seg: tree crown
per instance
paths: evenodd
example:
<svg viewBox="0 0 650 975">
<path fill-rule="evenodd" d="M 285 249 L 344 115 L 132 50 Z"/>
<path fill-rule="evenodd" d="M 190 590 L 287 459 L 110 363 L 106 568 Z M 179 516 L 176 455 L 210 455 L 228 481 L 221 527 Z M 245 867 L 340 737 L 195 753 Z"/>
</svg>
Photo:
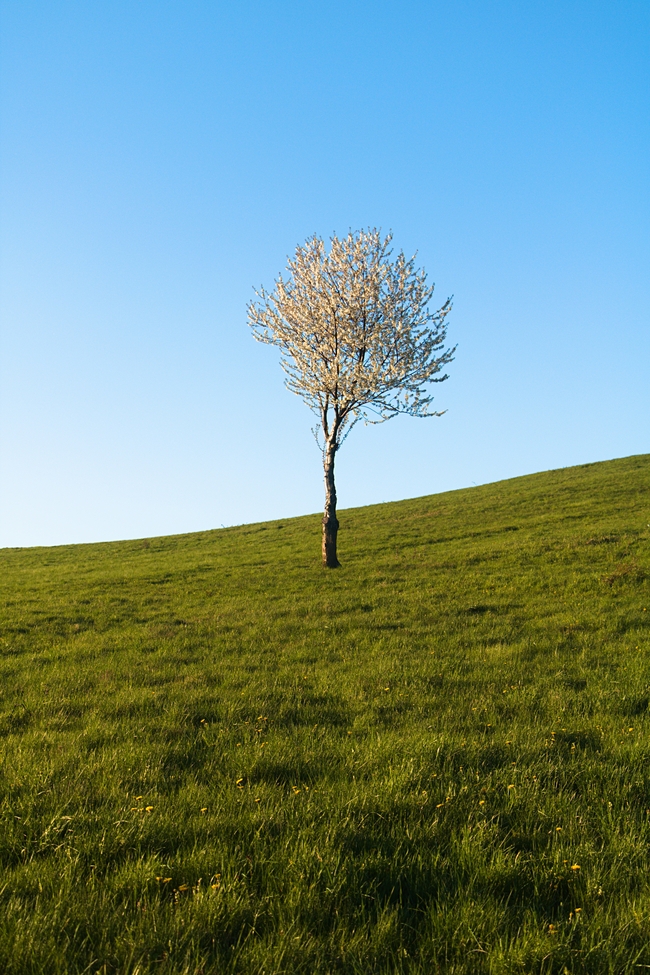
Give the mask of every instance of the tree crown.
<svg viewBox="0 0 650 975">
<path fill-rule="evenodd" d="M 415 256 L 407 260 L 402 251 L 392 260 L 391 233 L 383 237 L 377 229 L 349 233 L 345 238 L 331 237 L 329 252 L 323 240 L 315 235 L 296 249 L 295 257 L 287 262 L 288 277 L 278 276 L 273 292 L 256 291 L 257 300 L 248 305 L 249 323 L 257 340 L 280 347 L 287 388 L 301 396 L 320 419 L 326 444 L 338 445 L 356 422 L 380 423 L 402 413 L 423 417 L 442 415 L 429 409 L 433 398 L 426 385 L 449 378 L 440 372 L 452 360 L 455 349 L 442 350 L 446 339 L 446 318 L 451 308 L 451 298 L 435 312 L 428 307 L 434 291 L 423 269 L 415 269 Z"/>
</svg>

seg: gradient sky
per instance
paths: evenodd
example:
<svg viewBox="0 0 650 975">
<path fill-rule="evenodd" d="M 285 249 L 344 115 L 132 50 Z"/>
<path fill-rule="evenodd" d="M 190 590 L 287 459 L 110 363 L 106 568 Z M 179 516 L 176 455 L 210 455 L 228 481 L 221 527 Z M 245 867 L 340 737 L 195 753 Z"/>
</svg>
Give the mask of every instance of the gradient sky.
<svg viewBox="0 0 650 975">
<path fill-rule="evenodd" d="M 395 248 L 418 253 L 441 303 L 454 293 L 449 339 L 459 347 L 447 382 L 435 388 L 440 419 L 399 418 L 379 427 L 356 427 L 337 458 L 341 508 L 427 494 L 547 469 L 650 451 L 650 165 L 650 5 L 647 0 L 385 2 L 197 2 L 193 0 L 1 0 L 1 133 L 0 546 L 24 546 L 171 534 L 317 511 L 322 507 L 322 470 L 307 406 L 285 390 L 276 350 L 254 342 L 245 321 L 253 286 L 270 286 L 298 242 L 371 225 L 393 230 Z"/>
</svg>

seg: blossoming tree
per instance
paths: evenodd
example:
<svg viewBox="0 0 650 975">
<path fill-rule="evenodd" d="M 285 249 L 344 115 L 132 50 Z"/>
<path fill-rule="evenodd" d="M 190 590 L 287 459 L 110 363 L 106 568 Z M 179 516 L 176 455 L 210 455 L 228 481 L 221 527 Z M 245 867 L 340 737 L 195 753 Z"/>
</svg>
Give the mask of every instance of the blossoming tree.
<svg viewBox="0 0 650 975">
<path fill-rule="evenodd" d="M 287 263 L 288 277 L 279 276 L 271 293 L 261 289 L 248 307 L 249 323 L 257 340 L 280 347 L 287 388 L 301 396 L 319 419 L 315 432 L 324 457 L 325 503 L 322 533 L 322 558 L 326 567 L 337 568 L 337 499 L 334 473 L 336 452 L 358 420 L 377 424 L 402 413 L 418 417 L 441 416 L 430 409 L 432 398 L 427 384 L 449 378 L 441 372 L 452 359 L 455 349 L 443 349 L 446 338 L 446 318 L 451 308 L 451 298 L 437 311 L 428 307 L 435 288 L 427 283 L 426 273 L 400 252 L 393 260 L 390 246 L 393 234 L 383 237 L 377 229 L 349 233 L 345 238 L 331 237 L 329 249 L 321 238 L 314 236 L 296 249 L 295 257 Z"/>
</svg>

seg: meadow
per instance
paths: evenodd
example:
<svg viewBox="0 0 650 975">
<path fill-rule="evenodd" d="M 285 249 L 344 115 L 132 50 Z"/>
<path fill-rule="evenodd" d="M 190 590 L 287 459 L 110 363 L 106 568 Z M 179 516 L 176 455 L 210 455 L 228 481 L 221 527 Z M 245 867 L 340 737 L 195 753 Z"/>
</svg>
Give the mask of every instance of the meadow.
<svg viewBox="0 0 650 975">
<path fill-rule="evenodd" d="M 319 565 L 319 515 L 182 536 L 113 543 L 0 551 L 0 970 L 8 975 L 129 975 L 447 973 L 461 975 L 640 975 L 650 962 L 650 454 L 519 478 L 477 488 L 339 513 L 341 570 L 325 571 Z"/>
</svg>

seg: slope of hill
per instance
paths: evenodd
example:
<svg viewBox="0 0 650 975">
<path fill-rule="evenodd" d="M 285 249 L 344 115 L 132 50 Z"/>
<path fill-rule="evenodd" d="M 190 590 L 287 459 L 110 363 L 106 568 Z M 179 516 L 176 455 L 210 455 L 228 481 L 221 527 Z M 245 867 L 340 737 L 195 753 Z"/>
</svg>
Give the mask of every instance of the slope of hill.
<svg viewBox="0 0 650 975">
<path fill-rule="evenodd" d="M 10 973 L 416 973 L 636 973 L 650 966 L 650 454 L 340 514 L 343 569 L 330 573 L 319 568 L 319 516 L 176 537 L 84 546 L 1 551 L 0 726 L 3 759 L 0 775 L 0 970 Z"/>
</svg>

